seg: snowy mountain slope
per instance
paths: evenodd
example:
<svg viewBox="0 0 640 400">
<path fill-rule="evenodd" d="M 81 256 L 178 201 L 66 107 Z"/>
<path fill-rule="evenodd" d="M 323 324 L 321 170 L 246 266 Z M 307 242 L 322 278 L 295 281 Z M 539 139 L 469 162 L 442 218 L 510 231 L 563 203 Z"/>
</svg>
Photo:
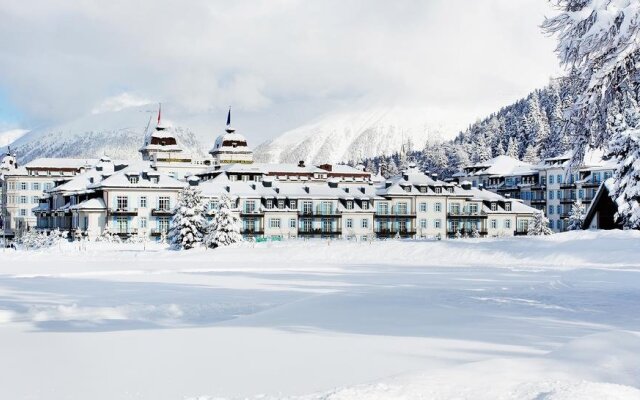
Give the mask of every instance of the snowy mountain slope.
<svg viewBox="0 0 640 400">
<path fill-rule="evenodd" d="M 328 163 L 345 162 L 385 154 L 399 152 L 403 144 L 411 143 L 412 149 L 422 149 L 428 140 L 438 137 L 445 129 L 434 121 L 425 110 L 394 108 L 375 108 L 364 111 L 334 113 L 326 115 L 312 122 L 296 128 L 262 144 L 255 149 L 255 159 L 261 162 L 296 162 L 300 160 L 310 163 Z"/>
<path fill-rule="evenodd" d="M 122 159 L 139 158 L 138 149 L 143 145 L 144 132 L 151 117 L 152 120 L 149 130 L 153 129 L 156 115 L 155 106 L 148 105 L 127 108 L 121 110 L 87 115 L 69 122 L 54 126 L 34 129 L 7 143 L 17 150 L 19 161 L 24 163 L 39 157 L 89 157 L 93 158 L 106 154 L 112 157 Z M 173 128 L 179 141 L 185 150 L 195 155 L 204 155 L 215 139 L 214 133 L 206 129 L 192 130 L 187 122 L 183 122 L 176 118 L 175 122 L 167 121 Z"/>
</svg>

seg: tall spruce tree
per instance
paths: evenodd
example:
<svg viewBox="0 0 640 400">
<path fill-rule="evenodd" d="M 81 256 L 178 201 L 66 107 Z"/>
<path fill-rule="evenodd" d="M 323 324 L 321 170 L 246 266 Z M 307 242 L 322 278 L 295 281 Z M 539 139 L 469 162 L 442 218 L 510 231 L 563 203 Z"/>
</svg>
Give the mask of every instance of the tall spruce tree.
<svg viewBox="0 0 640 400">
<path fill-rule="evenodd" d="M 213 219 L 208 226 L 206 235 L 204 239 L 205 245 L 210 248 L 214 248 L 231 245 L 231 244 L 243 241 L 241 230 L 242 223 L 238 215 L 233 212 L 234 205 L 231 198 L 227 195 L 223 195 L 220 200 Z"/>
<path fill-rule="evenodd" d="M 582 229 L 582 224 L 585 218 L 585 207 L 580 199 L 577 199 L 573 204 L 569 216 L 569 223 L 567 227 L 568 230 L 578 230 Z"/>
<path fill-rule="evenodd" d="M 527 235 L 532 236 L 550 235 L 553 233 L 549 226 L 549 221 L 542 211 L 539 211 L 534 214 L 534 218 L 532 224 L 530 224 L 528 230 Z"/>
<path fill-rule="evenodd" d="M 193 186 L 189 186 L 181 191 L 178 195 L 178 202 L 174 210 L 174 216 L 171 221 L 169 233 L 168 237 L 171 245 L 174 249 L 190 249 L 202 242 L 204 233 L 206 228 L 206 221 L 204 217 L 204 205 L 201 194 L 200 189 Z"/>
</svg>

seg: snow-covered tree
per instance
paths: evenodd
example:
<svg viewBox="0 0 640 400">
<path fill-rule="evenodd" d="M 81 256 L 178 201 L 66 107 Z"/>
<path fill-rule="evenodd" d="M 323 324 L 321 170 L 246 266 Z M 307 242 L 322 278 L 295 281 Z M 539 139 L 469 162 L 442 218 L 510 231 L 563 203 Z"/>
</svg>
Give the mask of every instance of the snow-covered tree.
<svg viewBox="0 0 640 400">
<path fill-rule="evenodd" d="M 473 238 L 480 238 L 480 233 L 477 227 L 478 226 L 474 224 L 471 228 L 471 232 L 470 236 Z"/>
<path fill-rule="evenodd" d="M 206 227 L 206 221 L 204 217 L 204 211 L 205 207 L 202 198 L 200 190 L 194 186 L 189 186 L 181 191 L 178 196 L 178 202 L 174 210 L 174 215 L 170 223 L 169 240 L 172 247 L 176 249 L 190 249 L 202 242 Z"/>
<path fill-rule="evenodd" d="M 613 136 L 609 144 L 608 156 L 616 158 L 621 162 L 611 182 L 607 182 L 610 194 L 617 206 L 616 217 L 626 229 L 640 229 L 640 114 L 637 107 L 623 107 L 625 111 L 610 116 L 610 124 Z"/>
<path fill-rule="evenodd" d="M 586 211 L 585 207 L 580 199 L 578 199 L 573 203 L 569 218 L 569 223 L 567 227 L 568 230 L 578 230 L 582 229 L 582 224 L 585 218 Z"/>
<path fill-rule="evenodd" d="M 539 161 L 537 155 L 537 151 L 536 149 L 533 145 L 529 145 L 527 148 L 523 157 L 523 161 L 531 164 L 535 164 Z"/>
<path fill-rule="evenodd" d="M 96 241 L 100 242 L 115 243 L 121 243 L 122 241 L 119 235 L 111 230 L 110 226 L 106 225 L 102 232 L 96 239 Z"/>
<path fill-rule="evenodd" d="M 476 152 L 475 154 L 476 162 L 484 162 L 490 159 L 492 154 L 490 149 L 487 144 L 486 140 L 484 136 L 480 134 L 477 138 L 476 145 Z"/>
<path fill-rule="evenodd" d="M 549 221 L 542 211 L 540 211 L 535 213 L 532 223 L 529 225 L 527 234 L 531 236 L 551 235 L 553 233 L 549 226 Z"/>
<path fill-rule="evenodd" d="M 241 228 L 241 220 L 233 211 L 233 206 L 231 198 L 224 194 L 220 200 L 213 219 L 209 225 L 204 240 L 205 245 L 210 248 L 215 248 L 225 246 L 242 241 Z"/>
<path fill-rule="evenodd" d="M 618 205 L 617 215 L 626 227 L 640 227 L 637 203 L 640 184 L 638 177 L 639 164 L 637 154 L 640 148 L 638 141 L 638 124 L 634 122 L 640 100 L 640 3 L 636 0 L 557 0 L 562 12 L 558 15 L 545 21 L 543 25 L 547 32 L 558 34 L 559 40 L 557 50 L 561 63 L 575 71 L 575 89 L 579 94 L 570 111 L 570 120 L 574 130 L 573 144 L 574 154 L 573 164 L 580 163 L 587 147 L 604 147 L 609 155 L 622 163 L 615 176 L 616 183 L 611 187 L 610 195 Z"/>
<path fill-rule="evenodd" d="M 517 159 L 519 159 L 519 146 L 515 139 L 513 137 L 509 139 L 509 140 L 506 153 L 507 156 Z"/>
</svg>

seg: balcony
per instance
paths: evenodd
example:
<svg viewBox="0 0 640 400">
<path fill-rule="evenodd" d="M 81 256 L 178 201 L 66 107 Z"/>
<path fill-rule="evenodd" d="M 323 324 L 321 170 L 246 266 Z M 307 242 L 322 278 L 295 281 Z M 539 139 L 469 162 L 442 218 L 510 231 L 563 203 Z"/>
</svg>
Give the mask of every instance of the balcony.
<svg viewBox="0 0 640 400">
<path fill-rule="evenodd" d="M 155 208 L 151 210 L 151 215 L 154 216 L 172 216 L 173 214 L 173 210 L 164 208 L 163 209 Z"/>
<path fill-rule="evenodd" d="M 329 230 L 325 229 L 300 229 L 298 233 L 300 235 L 338 235 L 342 234 L 342 230 L 340 229 L 333 229 Z"/>
<path fill-rule="evenodd" d="M 111 208 L 108 213 L 111 215 L 118 216 L 134 216 L 138 215 L 138 209 L 136 208 L 132 209 L 126 208 Z"/>
<path fill-rule="evenodd" d="M 393 236 L 398 234 L 401 236 L 408 236 L 417 234 L 415 229 L 399 229 L 391 228 L 389 229 L 380 229 L 374 232 L 378 235 L 381 236 Z"/>
<path fill-rule="evenodd" d="M 543 198 L 543 199 L 538 198 L 536 199 L 531 199 L 531 204 L 542 204 L 546 203 L 547 200 Z"/>
<path fill-rule="evenodd" d="M 485 217 L 488 215 L 486 213 L 482 211 L 478 211 L 474 212 L 461 210 L 457 211 L 455 210 L 451 210 L 446 214 L 450 217 L 461 217 L 476 218 L 480 218 Z"/>
<path fill-rule="evenodd" d="M 264 234 L 264 230 L 256 228 L 257 229 L 245 229 L 241 230 L 241 234 L 246 235 L 257 235 Z"/>
</svg>

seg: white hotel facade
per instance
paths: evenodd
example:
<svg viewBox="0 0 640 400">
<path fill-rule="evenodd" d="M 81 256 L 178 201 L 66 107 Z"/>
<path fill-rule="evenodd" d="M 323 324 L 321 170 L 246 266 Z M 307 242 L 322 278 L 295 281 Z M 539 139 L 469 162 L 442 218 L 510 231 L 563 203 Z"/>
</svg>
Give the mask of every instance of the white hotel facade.
<svg viewBox="0 0 640 400">
<path fill-rule="evenodd" d="M 61 229 L 95 238 L 106 229 L 126 237 L 134 234 L 159 237 L 167 232 L 179 192 L 188 185 L 198 185 L 206 201 L 209 218 L 213 215 L 220 197 L 226 194 L 233 199 L 242 222 L 242 231 L 245 236 L 280 238 L 309 237 L 359 238 L 388 237 L 421 237 L 444 238 L 462 235 L 493 236 L 525 235 L 536 210 L 519 200 L 507 198 L 465 182 L 460 184 L 441 181 L 410 166 L 399 175 L 386 180 L 359 169 L 344 165 L 266 164 L 254 163 L 246 139 L 228 126 L 226 132 L 217 138 L 208 159 L 193 159 L 181 147 L 170 130 L 159 125 L 141 147 L 142 161 L 114 161 L 105 156 L 97 160 L 51 159 L 36 160 L 22 167 L 4 165 L 3 183 L 12 202 L 3 203 L 9 211 L 7 230 L 17 235 L 25 229 L 34 228 L 44 230 Z M 24 190 L 23 182 L 34 182 L 34 165 L 44 168 L 43 183 L 36 191 Z M 15 196 L 30 196 L 28 206 L 16 207 Z M 62 164 L 67 169 L 57 171 Z"/>
</svg>

